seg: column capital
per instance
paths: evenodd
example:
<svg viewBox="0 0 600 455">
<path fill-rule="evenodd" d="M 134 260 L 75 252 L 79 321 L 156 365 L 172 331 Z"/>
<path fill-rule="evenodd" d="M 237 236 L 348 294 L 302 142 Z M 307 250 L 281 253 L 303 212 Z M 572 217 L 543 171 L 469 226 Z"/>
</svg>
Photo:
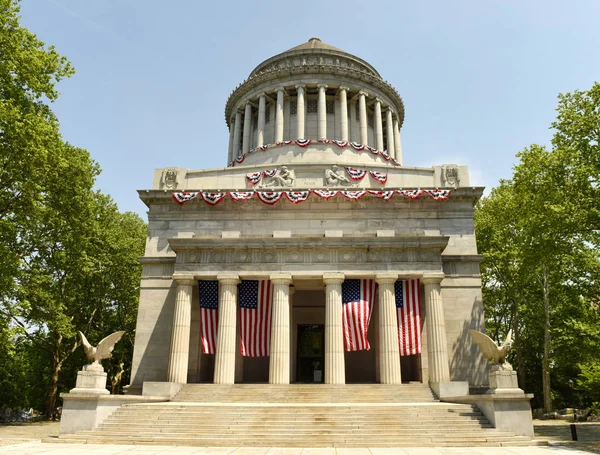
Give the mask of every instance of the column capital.
<svg viewBox="0 0 600 455">
<path fill-rule="evenodd" d="M 326 84 L 319 84 L 316 86 L 320 89 L 327 89 L 328 87 L 328 85 Z"/>
<path fill-rule="evenodd" d="M 362 90 L 361 89 L 358 93 L 358 96 L 364 96 L 365 98 L 370 96 L 369 95 L 367 92 L 366 92 Z"/>
<path fill-rule="evenodd" d="M 281 86 L 280 86 L 275 89 L 275 91 L 276 93 L 283 92 L 285 93 L 285 87 Z"/>
<path fill-rule="evenodd" d="M 302 89 L 303 91 L 306 87 L 306 84 L 297 84 L 299 85 L 295 85 L 295 87 L 297 90 Z"/>
<path fill-rule="evenodd" d="M 385 110 L 387 112 L 385 113 L 390 112 L 393 116 L 394 112 L 391 106 L 385 106 Z"/>
<path fill-rule="evenodd" d="M 421 279 L 422 284 L 439 284 L 444 279 L 445 275 L 446 274 L 440 272 L 440 273 L 425 273 Z"/>
<path fill-rule="evenodd" d="M 270 275 L 270 279 L 273 283 L 274 284 L 286 284 L 288 285 L 292 283 L 292 274 L 288 273 L 277 272 Z"/>
<path fill-rule="evenodd" d="M 338 272 L 329 272 L 323 274 L 323 280 L 325 284 L 340 284 L 344 281 L 345 277 L 344 273 Z"/>
<path fill-rule="evenodd" d="M 217 275 L 217 280 L 222 284 L 237 284 L 240 282 L 239 275 L 235 274 L 219 274 L 221 275 Z"/>
<path fill-rule="evenodd" d="M 266 92 L 262 92 L 258 94 L 258 96 L 259 98 L 264 97 L 265 99 L 267 95 Z"/>
<path fill-rule="evenodd" d="M 382 100 L 380 98 L 376 97 L 375 96 L 374 103 L 376 104 L 380 104 L 381 106 Z"/>
<path fill-rule="evenodd" d="M 192 285 L 195 283 L 194 275 L 189 273 L 174 273 L 172 277 L 173 280 L 177 282 L 177 284 Z"/>
<path fill-rule="evenodd" d="M 340 91 L 348 91 L 349 89 L 349 87 L 343 86 L 339 86 L 338 89 Z"/>
<path fill-rule="evenodd" d="M 386 284 L 395 283 L 398 279 L 399 274 L 397 273 L 386 272 L 384 273 L 379 273 L 375 275 L 375 281 L 379 284 Z"/>
</svg>

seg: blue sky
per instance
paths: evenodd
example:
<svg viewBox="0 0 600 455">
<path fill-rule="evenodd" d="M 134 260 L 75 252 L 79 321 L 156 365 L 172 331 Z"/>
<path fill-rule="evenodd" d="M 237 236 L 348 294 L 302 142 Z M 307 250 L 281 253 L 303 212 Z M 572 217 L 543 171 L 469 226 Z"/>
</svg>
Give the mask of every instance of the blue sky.
<svg viewBox="0 0 600 455">
<path fill-rule="evenodd" d="M 500 178 L 510 178 L 515 154 L 531 143 L 549 144 L 552 133 L 548 126 L 554 120 L 558 93 L 589 89 L 600 76 L 600 0 L 553 0 L 355 1 L 310 0 L 299 2 L 274 1 L 110 0 L 23 0 L 21 23 L 73 62 L 77 74 L 59 85 L 63 96 L 52 106 L 59 118 L 65 140 L 87 149 L 103 170 L 96 185 L 115 199 L 121 210 L 137 211 L 145 218 L 145 209 L 135 190 L 151 188 L 154 168 L 173 166 L 200 169 L 226 166 L 228 132 L 224 119 L 224 106 L 229 93 L 263 60 L 314 37 L 369 61 L 399 92 L 405 101 L 406 117 L 402 132 L 405 166 L 427 166 L 446 163 L 468 164 L 473 184 L 494 187 Z"/>
</svg>

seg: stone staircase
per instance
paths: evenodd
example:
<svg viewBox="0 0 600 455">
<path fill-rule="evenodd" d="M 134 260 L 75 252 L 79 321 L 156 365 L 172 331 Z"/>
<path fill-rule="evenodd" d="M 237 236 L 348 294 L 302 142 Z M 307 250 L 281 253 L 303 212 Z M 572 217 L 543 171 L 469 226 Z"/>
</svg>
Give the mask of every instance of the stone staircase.
<svg viewBox="0 0 600 455">
<path fill-rule="evenodd" d="M 400 386 L 387 386 L 378 384 L 333 386 L 329 385 L 282 385 L 244 384 L 229 386 L 191 384 L 185 386 L 171 402 L 123 405 L 96 429 L 71 435 L 61 435 L 55 442 L 210 446 L 311 447 L 400 447 L 537 445 L 541 442 L 506 432 L 496 431 L 476 406 L 438 402 L 426 384 L 404 384 Z"/>
</svg>

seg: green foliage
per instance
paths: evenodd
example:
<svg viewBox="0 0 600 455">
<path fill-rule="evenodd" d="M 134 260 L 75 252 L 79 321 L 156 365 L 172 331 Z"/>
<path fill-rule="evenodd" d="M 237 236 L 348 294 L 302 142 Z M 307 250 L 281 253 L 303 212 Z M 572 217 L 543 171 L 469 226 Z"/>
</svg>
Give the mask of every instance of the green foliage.
<svg viewBox="0 0 600 455">
<path fill-rule="evenodd" d="M 536 394 L 534 406 L 541 406 L 541 396 L 546 410 L 552 409 L 552 396 L 560 407 L 571 403 L 568 381 L 579 376 L 579 390 L 592 391 L 594 383 L 593 366 L 600 356 L 599 332 L 600 315 L 596 306 L 600 271 L 598 225 L 599 200 L 598 196 L 600 120 L 600 84 L 595 84 L 590 91 L 560 95 L 557 120 L 552 126 L 556 130 L 551 151 L 538 145 L 532 145 L 517 155 L 520 160 L 511 179 L 503 182 L 479 203 L 475 216 L 479 251 L 485 256 L 482 266 L 484 302 L 489 331 L 495 333 L 502 327 L 513 326 L 516 338 L 512 362 L 516 362 L 521 386 Z M 593 394 L 579 397 L 589 404 Z"/>
<path fill-rule="evenodd" d="M 121 362 L 127 371 L 132 353 L 141 268 L 136 258 L 144 251 L 145 224 L 136 214 L 120 213 L 111 198 L 92 189 L 100 169 L 85 150 L 66 143 L 60 135 L 58 121 L 48 105 L 59 96 L 56 84 L 74 73 L 70 64 L 51 47 L 47 47 L 19 23 L 19 3 L 14 0 L 0 0 L 0 405 L 43 408 L 48 412 L 55 407 L 58 393 L 73 387 L 76 373 L 86 361 L 78 346 L 77 330 L 84 331 L 94 343 L 115 330 L 126 330 L 127 334 L 106 366 L 111 377 L 117 373 Z"/>
</svg>

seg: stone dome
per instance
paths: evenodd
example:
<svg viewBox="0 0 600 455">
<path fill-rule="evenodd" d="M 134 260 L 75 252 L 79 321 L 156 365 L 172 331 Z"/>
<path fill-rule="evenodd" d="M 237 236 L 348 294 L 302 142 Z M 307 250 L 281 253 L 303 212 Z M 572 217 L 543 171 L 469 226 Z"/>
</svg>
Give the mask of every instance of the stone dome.
<svg viewBox="0 0 600 455">
<path fill-rule="evenodd" d="M 247 157 L 245 164 L 264 161 L 268 156 L 249 155 L 259 148 L 264 151 L 274 145 L 297 140 L 312 140 L 314 147 L 320 148 L 317 143 L 327 144 L 331 141 L 354 143 L 374 150 L 401 163 L 402 159 L 400 132 L 405 114 L 403 101 L 398 93 L 369 63 L 354 55 L 326 43 L 317 38 L 311 38 L 306 42 L 291 48 L 264 61 L 254 68 L 246 80 L 236 87 L 227 100 L 225 111 L 225 119 L 230 131 L 228 164 L 239 164 Z M 271 163 L 282 163 L 284 159 L 273 150 L 268 154 Z M 310 148 L 303 151 L 308 160 Z"/>
</svg>

